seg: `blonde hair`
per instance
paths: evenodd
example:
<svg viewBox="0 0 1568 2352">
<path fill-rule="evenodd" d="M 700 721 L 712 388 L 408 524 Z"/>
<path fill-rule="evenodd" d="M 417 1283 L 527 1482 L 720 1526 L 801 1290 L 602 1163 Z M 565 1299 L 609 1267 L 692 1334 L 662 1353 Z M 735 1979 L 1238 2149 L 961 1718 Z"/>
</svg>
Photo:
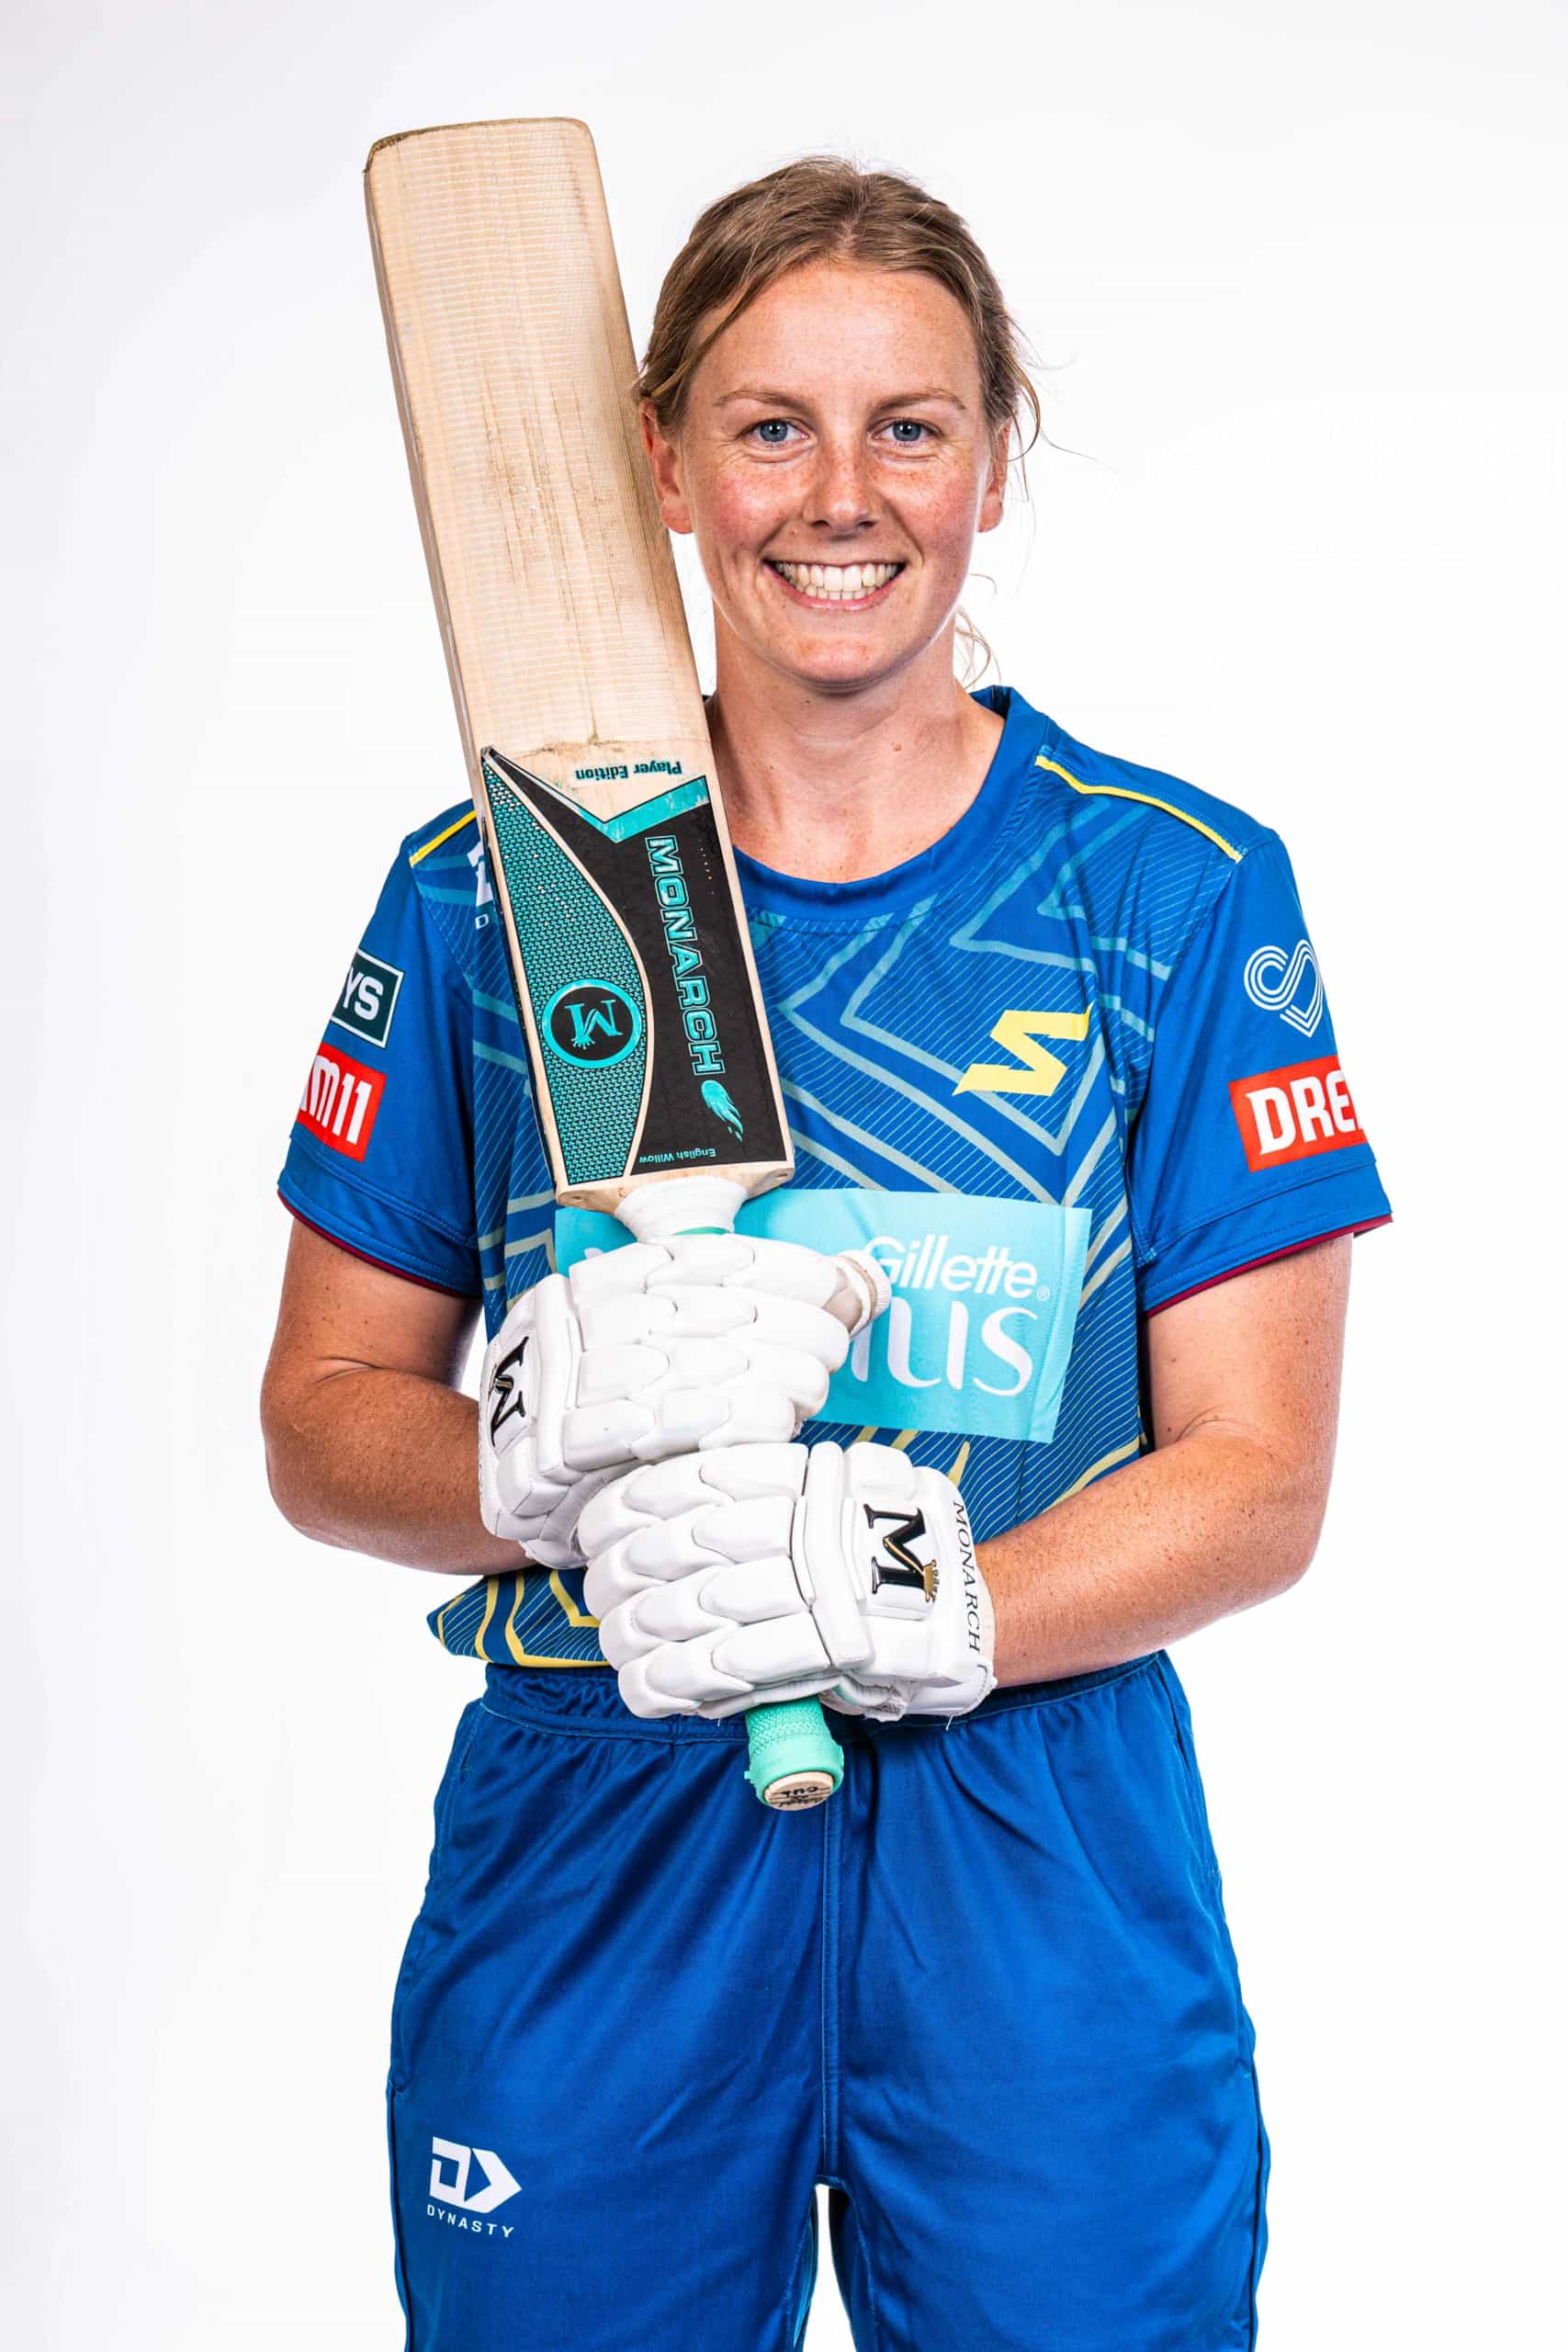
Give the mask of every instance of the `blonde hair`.
<svg viewBox="0 0 1568 2352">
<path fill-rule="evenodd" d="M 1026 364 L 1026 346 L 984 252 L 961 217 L 908 176 L 884 170 L 866 170 L 841 157 L 817 154 L 793 162 L 728 193 L 704 209 L 663 279 L 635 397 L 649 405 L 664 437 L 676 438 L 683 421 L 692 378 L 720 334 L 771 285 L 789 271 L 818 261 L 835 260 L 892 271 L 919 271 L 936 279 L 956 300 L 971 325 L 981 375 L 985 420 L 993 446 L 1004 427 L 1029 420 L 1031 448 L 1041 435 L 1041 406 Z M 958 632 L 983 670 L 990 650 L 961 612 Z"/>
</svg>

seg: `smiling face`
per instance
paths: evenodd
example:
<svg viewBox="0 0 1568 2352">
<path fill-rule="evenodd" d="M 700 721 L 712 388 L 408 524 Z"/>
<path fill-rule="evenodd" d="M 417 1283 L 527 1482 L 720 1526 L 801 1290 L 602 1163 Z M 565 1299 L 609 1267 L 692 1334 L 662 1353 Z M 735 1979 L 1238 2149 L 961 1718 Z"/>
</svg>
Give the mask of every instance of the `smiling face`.
<svg viewBox="0 0 1568 2352">
<path fill-rule="evenodd" d="M 664 439 L 646 405 L 642 425 L 665 522 L 672 531 L 694 534 L 715 605 L 721 675 L 735 660 L 752 661 L 826 694 L 850 693 L 898 674 L 925 654 L 952 669 L 952 620 L 971 563 L 974 535 L 1001 520 L 1007 434 L 988 434 L 974 335 L 961 305 L 933 277 L 823 261 L 787 271 L 721 334 L 691 379 L 685 416 L 673 442 Z"/>
</svg>

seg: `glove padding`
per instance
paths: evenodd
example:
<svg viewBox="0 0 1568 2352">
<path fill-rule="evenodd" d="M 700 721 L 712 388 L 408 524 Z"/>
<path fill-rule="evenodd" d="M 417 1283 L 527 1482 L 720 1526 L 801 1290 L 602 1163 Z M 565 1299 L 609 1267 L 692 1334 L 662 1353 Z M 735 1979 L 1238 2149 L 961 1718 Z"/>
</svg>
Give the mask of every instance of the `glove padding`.
<svg viewBox="0 0 1568 2352">
<path fill-rule="evenodd" d="M 589 1562 L 583 1591 L 627 1707 L 643 1717 L 692 1713 L 716 1719 L 765 1703 L 819 1694 L 840 1709 L 893 1722 L 908 1712 L 952 1716 L 970 1711 L 994 1688 L 994 1612 L 957 1487 L 937 1471 L 915 1467 L 902 1451 L 878 1444 L 750 1445 L 671 1461 L 616 1479 L 587 1504 L 578 1532 Z"/>
<path fill-rule="evenodd" d="M 534 1285 L 516 1301 L 484 1354 L 479 1397 L 480 1516 L 492 1533 L 520 1543 L 541 1566 L 558 1568 L 581 1563 L 574 1532 L 584 1504 L 609 1481 L 634 1465 L 704 1448 L 789 1440 L 825 1400 L 829 1378 L 845 1359 L 849 1335 L 826 1306 L 843 1283 L 838 1261 L 794 1243 L 729 1235 L 691 1235 L 613 1250 Z"/>
</svg>

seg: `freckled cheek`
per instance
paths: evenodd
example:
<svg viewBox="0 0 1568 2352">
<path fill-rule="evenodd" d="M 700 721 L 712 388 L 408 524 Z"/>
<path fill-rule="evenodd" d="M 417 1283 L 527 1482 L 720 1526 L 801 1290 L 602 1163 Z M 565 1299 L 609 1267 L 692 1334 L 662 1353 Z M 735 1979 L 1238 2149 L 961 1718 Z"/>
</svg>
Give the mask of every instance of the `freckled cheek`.
<svg viewBox="0 0 1568 2352">
<path fill-rule="evenodd" d="M 721 553 L 750 558 L 777 527 L 784 512 L 777 489 L 763 481 L 720 477 L 705 485 L 702 516 L 712 545 Z"/>
<path fill-rule="evenodd" d="M 969 483 L 934 483 L 917 500 L 903 502 L 902 521 L 920 552 L 924 567 L 936 574 L 949 570 L 966 573 L 971 557 L 975 529 L 975 502 Z"/>
</svg>

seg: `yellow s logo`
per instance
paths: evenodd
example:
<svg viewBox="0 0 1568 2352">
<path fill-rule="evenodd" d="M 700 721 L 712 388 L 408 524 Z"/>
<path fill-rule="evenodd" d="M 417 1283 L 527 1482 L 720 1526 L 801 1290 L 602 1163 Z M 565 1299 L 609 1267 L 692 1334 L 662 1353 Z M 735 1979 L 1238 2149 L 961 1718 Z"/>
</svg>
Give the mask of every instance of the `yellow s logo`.
<svg viewBox="0 0 1568 2352">
<path fill-rule="evenodd" d="M 1088 1008 L 1079 1013 L 1011 1010 L 1005 1012 L 988 1033 L 993 1040 L 1016 1057 L 1015 1065 L 977 1062 L 968 1066 L 954 1092 L 984 1091 L 1019 1095 L 1048 1095 L 1054 1092 L 1066 1073 L 1066 1065 L 1039 1042 L 1043 1037 L 1080 1042 L 1087 1037 L 1090 1016 Z"/>
</svg>

